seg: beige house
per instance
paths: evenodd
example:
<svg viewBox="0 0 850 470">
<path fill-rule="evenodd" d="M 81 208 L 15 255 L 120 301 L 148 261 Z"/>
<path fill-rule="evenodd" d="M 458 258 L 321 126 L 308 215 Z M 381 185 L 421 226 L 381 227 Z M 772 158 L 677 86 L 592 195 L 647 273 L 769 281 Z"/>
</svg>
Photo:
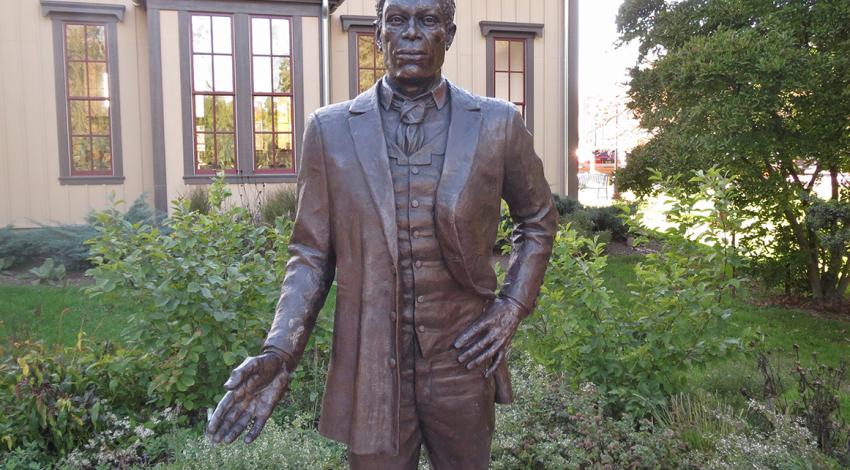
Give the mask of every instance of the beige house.
<svg viewBox="0 0 850 470">
<path fill-rule="evenodd" d="M 375 0 L 3 0 L 4 14 L 0 16 L 0 61 L 5 65 L 0 80 L 0 226 L 27 227 L 81 222 L 90 211 L 108 207 L 111 197 L 129 202 L 145 194 L 157 209 L 167 210 L 171 201 L 196 185 L 209 183 L 211 175 L 224 171 L 228 181 L 247 191 L 295 183 L 305 121 L 312 111 L 325 104 L 347 100 L 373 84 L 384 73 L 374 42 Z M 524 114 L 554 193 L 574 194 L 575 165 L 569 164 L 567 130 L 575 127 L 575 82 L 568 86 L 567 44 L 576 45 L 567 27 L 575 0 L 514 0 L 457 0 L 458 35 L 446 58 L 444 76 L 476 94 L 499 97 L 515 103 Z"/>
</svg>

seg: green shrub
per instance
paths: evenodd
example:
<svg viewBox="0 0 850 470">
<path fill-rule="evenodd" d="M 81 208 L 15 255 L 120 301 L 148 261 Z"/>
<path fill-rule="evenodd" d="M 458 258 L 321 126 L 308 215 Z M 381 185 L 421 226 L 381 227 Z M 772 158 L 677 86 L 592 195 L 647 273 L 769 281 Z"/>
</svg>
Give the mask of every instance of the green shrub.
<svg viewBox="0 0 850 470">
<path fill-rule="evenodd" d="M 636 281 L 630 285 L 631 301 L 621 303 L 604 284 L 604 272 L 607 261 L 602 245 L 568 228 L 557 233 L 552 255 L 538 302 L 539 313 L 522 324 L 518 342 L 537 360 L 554 370 L 568 374 L 576 387 L 586 382 L 595 383 L 604 398 L 607 410 L 615 415 L 625 412 L 641 417 L 684 388 L 687 369 L 741 347 L 741 338 L 723 338 L 719 329 L 732 312 L 723 308 L 722 299 L 742 282 L 733 275 L 738 259 L 724 232 L 713 224 L 718 212 L 725 210 L 725 182 L 719 174 L 704 175 L 703 195 L 716 198 L 714 209 L 695 209 L 702 197 L 682 198 L 666 214 L 672 225 L 662 252 L 649 255 L 635 267 Z M 696 243 L 687 237 L 695 225 L 703 227 Z M 727 224 L 734 219 L 726 215 Z"/>
<path fill-rule="evenodd" d="M 141 410 L 146 400 L 143 384 L 146 378 L 135 366 L 137 357 L 130 351 L 115 348 L 109 343 L 96 348 L 80 334 L 76 346 L 69 348 L 48 350 L 40 343 L 16 343 L 13 350 L 5 354 L 0 367 L 0 412 L 4 418 L 0 423 L 0 444 L 5 450 L 36 449 L 46 456 L 64 455 L 83 443 L 103 425 L 105 413 L 111 410 Z"/>
<path fill-rule="evenodd" d="M 87 272 L 97 281 L 89 290 L 93 296 L 119 296 L 134 303 L 138 310 L 127 315 L 126 340 L 146 353 L 152 379 L 148 388 L 149 393 L 160 398 L 162 407 L 176 404 L 189 411 L 212 407 L 223 392 L 221 385 L 229 374 L 230 370 L 247 356 L 258 352 L 277 300 L 286 260 L 286 246 L 289 230 L 285 223 L 276 228 L 254 225 L 244 207 L 217 209 L 230 194 L 221 178 L 211 186 L 210 199 L 213 210 L 208 214 L 191 211 L 185 199 L 175 202 L 173 215 L 165 221 L 163 229 L 143 223 L 129 223 L 114 209 L 96 215 L 95 227 L 98 233 L 90 242 L 93 268 Z"/>
<path fill-rule="evenodd" d="M 172 463 L 158 468 L 187 470 L 192 469 L 204 470 L 217 468 L 235 470 L 289 469 L 298 470 L 305 469 L 334 470 L 346 467 L 345 458 L 346 452 L 344 446 L 324 438 L 315 430 L 312 418 L 298 416 L 290 421 L 279 424 L 273 420 L 269 421 L 259 438 L 253 444 L 245 445 L 240 439 L 228 446 L 211 444 L 206 437 L 201 437 L 189 442 Z"/>
<path fill-rule="evenodd" d="M 626 214 L 622 208 L 617 206 L 608 206 L 606 207 L 596 207 L 587 209 L 588 217 L 591 223 L 591 229 L 593 233 L 604 232 L 608 232 L 612 240 L 625 241 L 629 234 L 629 226 L 624 218 Z"/>
<path fill-rule="evenodd" d="M 577 200 L 556 194 L 553 194 L 556 209 L 561 217 L 572 213 L 578 210 L 583 210 L 584 206 Z"/>
<path fill-rule="evenodd" d="M 260 206 L 260 218 L 262 222 L 270 226 L 274 226 L 278 218 L 282 217 L 289 220 L 294 220 L 297 208 L 298 198 L 298 194 L 296 188 L 291 186 L 276 188 L 269 194 L 265 196 L 263 201 Z"/>
<path fill-rule="evenodd" d="M 39 284 L 43 282 L 47 282 L 53 284 L 60 282 L 65 279 L 66 271 L 65 266 L 61 264 L 56 264 L 53 258 L 47 258 L 41 266 L 30 269 L 29 272 L 36 277 L 32 284 Z"/>
<path fill-rule="evenodd" d="M 190 211 L 197 212 L 205 215 L 209 214 L 212 209 L 209 190 L 206 186 L 195 186 L 189 190 L 187 194 L 182 197 L 188 201 L 188 207 Z"/>
</svg>

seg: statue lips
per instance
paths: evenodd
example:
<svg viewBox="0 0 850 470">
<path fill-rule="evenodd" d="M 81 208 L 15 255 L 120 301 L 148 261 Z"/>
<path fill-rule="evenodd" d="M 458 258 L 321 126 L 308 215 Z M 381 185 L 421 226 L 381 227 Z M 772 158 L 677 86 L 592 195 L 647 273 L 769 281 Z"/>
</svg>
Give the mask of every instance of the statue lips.
<svg viewBox="0 0 850 470">
<path fill-rule="evenodd" d="M 395 56 L 399 62 L 406 63 L 417 63 L 425 61 L 429 57 L 428 53 L 421 50 L 409 49 L 401 49 L 396 51 L 395 52 Z"/>
</svg>

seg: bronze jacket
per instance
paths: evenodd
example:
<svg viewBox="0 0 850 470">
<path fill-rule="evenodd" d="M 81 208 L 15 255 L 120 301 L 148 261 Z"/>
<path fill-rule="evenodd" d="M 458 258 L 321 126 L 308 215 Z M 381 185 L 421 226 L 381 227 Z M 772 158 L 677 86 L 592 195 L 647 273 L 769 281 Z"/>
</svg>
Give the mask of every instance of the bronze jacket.
<svg viewBox="0 0 850 470">
<path fill-rule="evenodd" d="M 299 204 L 289 248 L 290 255 L 275 318 L 264 345 L 287 353 L 295 366 L 300 358 L 335 275 L 338 283 L 331 360 L 326 385 L 319 428 L 323 435 L 347 444 L 354 454 L 397 453 L 399 370 L 389 364 L 390 357 L 398 357 L 398 323 L 391 320 L 399 301 L 398 255 L 394 195 L 375 86 L 353 100 L 318 109 L 311 117 L 306 130 L 298 178 Z M 557 218 L 550 189 L 545 179 L 542 163 L 533 150 L 533 140 L 516 108 L 504 101 L 474 96 L 450 84 L 451 117 L 445 163 L 436 196 L 435 217 L 436 232 L 448 268 L 459 284 L 485 298 L 496 298 L 497 279 L 489 261 L 496 238 L 500 212 L 500 197 L 505 199 L 518 226 L 513 235 L 514 251 L 499 295 L 512 299 L 530 313 L 535 303 L 552 248 Z M 511 401 L 507 367 L 497 373 L 500 403 Z M 448 311 L 446 323 L 454 334 L 469 325 L 455 325 Z"/>
</svg>

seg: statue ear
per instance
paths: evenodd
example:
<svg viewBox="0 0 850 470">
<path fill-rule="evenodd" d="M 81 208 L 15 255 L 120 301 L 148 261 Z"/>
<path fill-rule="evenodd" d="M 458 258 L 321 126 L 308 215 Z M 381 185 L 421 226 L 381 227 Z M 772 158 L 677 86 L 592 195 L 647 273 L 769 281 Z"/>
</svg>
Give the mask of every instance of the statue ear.
<svg viewBox="0 0 850 470">
<path fill-rule="evenodd" d="M 381 39 L 381 37 L 382 29 L 380 24 L 376 24 L 375 35 L 375 42 L 378 49 L 378 50 L 383 52 L 383 45 Z"/>
<path fill-rule="evenodd" d="M 456 24 L 452 23 L 447 27 L 446 51 L 447 50 L 449 50 L 453 42 L 457 29 L 457 28 Z"/>
</svg>

